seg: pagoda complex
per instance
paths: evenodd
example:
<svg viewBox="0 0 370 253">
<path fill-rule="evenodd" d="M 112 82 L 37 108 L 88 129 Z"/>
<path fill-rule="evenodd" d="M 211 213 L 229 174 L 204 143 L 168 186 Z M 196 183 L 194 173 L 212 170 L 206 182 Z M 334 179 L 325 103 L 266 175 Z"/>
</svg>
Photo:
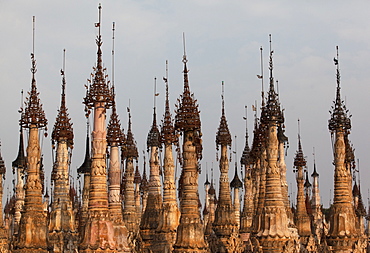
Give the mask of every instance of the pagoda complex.
<svg viewBox="0 0 370 253">
<path fill-rule="evenodd" d="M 201 117 L 197 101 L 190 89 L 189 80 L 188 60 L 185 51 L 182 59 L 183 69 L 182 92 L 175 106 L 175 111 L 172 116 L 169 89 L 168 66 L 166 61 L 164 114 L 161 122 L 157 121 L 157 90 L 154 88 L 154 102 L 152 118 L 148 120 L 149 132 L 146 136 L 147 155 L 143 154 L 143 163 L 139 161 L 138 144 L 134 138 L 130 106 L 128 110 L 126 133 L 122 128 L 118 113 L 120 96 L 117 92 L 112 72 L 112 84 L 108 80 L 102 57 L 101 14 L 102 9 L 99 4 L 99 21 L 95 25 L 98 30 L 96 41 L 97 47 L 97 61 L 87 85 L 84 99 L 86 123 L 86 132 L 78 133 L 85 135 L 84 156 L 75 159 L 83 164 L 77 168 L 71 168 L 72 153 L 76 131 L 73 127 L 66 103 L 67 94 L 65 68 L 62 69 L 61 101 L 51 135 L 53 160 L 52 168 L 43 169 L 42 140 L 48 122 L 45 115 L 36 83 L 36 63 L 34 51 L 31 55 L 31 88 L 24 106 L 20 109 L 21 118 L 19 122 L 18 153 L 12 164 L 14 181 L 12 197 L 10 192 L 0 215 L 0 252 L 61 252 L 65 253 L 76 252 L 92 253 L 115 252 L 215 253 L 220 252 L 255 253 L 293 253 L 304 252 L 343 253 L 365 253 L 369 247 L 364 221 L 368 217 L 361 193 L 360 181 L 355 179 L 356 168 L 354 148 L 350 141 L 351 119 L 341 97 L 340 75 L 338 53 L 334 59 L 336 67 L 336 97 L 330 115 L 328 127 L 333 140 L 334 190 L 333 202 L 328 210 L 322 207 L 319 186 L 319 170 L 315 158 L 311 169 L 303 152 L 301 135 L 299 131 L 296 151 L 292 168 L 286 164 L 286 151 L 289 143 L 285 130 L 285 116 L 274 75 L 273 53 L 270 38 L 269 67 L 269 85 L 266 95 L 263 89 L 263 56 L 261 47 L 262 92 L 261 106 L 253 105 L 254 116 L 253 131 L 245 130 L 245 145 L 241 154 L 236 153 L 232 162 L 231 146 L 232 140 L 226 113 L 224 86 L 222 82 L 221 116 L 219 122 L 215 122 L 218 172 L 214 177 L 213 162 L 209 177 L 207 164 L 205 172 L 201 170 L 202 152 L 204 148 Z M 296 172 L 297 193 L 293 196 L 288 189 L 287 173 Z M 0 153 L 0 195 L 3 196 L 3 182 L 6 164 Z M 201 173 L 205 173 L 204 190 L 199 189 L 199 178 Z M 114 43 L 113 39 L 112 61 L 114 64 Z M 45 177 L 50 179 L 51 188 L 45 181 Z M 72 178 L 77 171 L 79 179 Z"/>
</svg>

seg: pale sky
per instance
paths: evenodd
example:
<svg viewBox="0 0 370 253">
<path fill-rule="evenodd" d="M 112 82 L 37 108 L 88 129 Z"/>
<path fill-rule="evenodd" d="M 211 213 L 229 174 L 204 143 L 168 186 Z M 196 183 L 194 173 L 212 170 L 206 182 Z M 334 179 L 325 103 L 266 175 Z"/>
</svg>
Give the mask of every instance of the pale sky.
<svg viewBox="0 0 370 253">
<path fill-rule="evenodd" d="M 169 61 L 170 100 L 172 109 L 183 88 L 182 61 L 183 52 L 182 33 L 186 33 L 186 50 L 188 61 L 190 87 L 199 103 L 203 133 L 203 174 L 200 178 L 200 192 L 203 191 L 205 164 L 214 162 L 215 176 L 218 177 L 218 166 L 215 160 L 215 137 L 221 114 L 221 82 L 225 81 L 225 99 L 226 113 L 231 134 L 237 137 L 238 162 L 244 145 L 245 123 L 243 119 L 245 105 L 248 105 L 248 126 L 251 137 L 253 128 L 253 117 L 251 106 L 256 100 L 260 103 L 261 82 L 255 76 L 260 73 L 260 45 L 264 48 L 263 54 L 265 90 L 268 82 L 268 34 L 272 34 L 274 57 L 274 78 L 279 81 L 280 102 L 285 109 L 286 131 L 290 144 L 286 159 L 289 191 L 296 193 L 292 164 L 297 147 L 297 120 L 300 119 L 303 150 L 307 157 L 309 173 L 314 169 L 312 151 L 315 146 L 317 170 L 320 175 L 321 193 L 324 206 L 328 206 L 333 184 L 333 159 L 330 136 L 328 129 L 329 110 L 335 97 L 336 81 L 333 59 L 336 54 L 335 45 L 339 46 L 342 94 L 352 115 L 352 131 L 350 138 L 354 146 L 356 159 L 360 159 L 361 185 L 364 202 L 367 203 L 369 185 L 367 180 L 370 175 L 368 168 L 370 161 L 369 153 L 370 137 L 367 131 L 370 121 L 367 110 L 370 106 L 368 78 L 370 51 L 369 2 L 365 1 L 235 1 L 207 0 L 200 1 L 109 0 L 102 2 L 102 17 L 103 61 L 111 78 L 112 22 L 116 22 L 115 45 L 115 80 L 118 109 L 122 125 L 126 132 L 128 119 L 126 109 L 130 100 L 134 135 L 140 150 L 140 164 L 142 164 L 142 150 L 146 149 L 146 138 L 152 122 L 153 94 L 154 77 L 158 77 L 157 90 L 160 94 L 157 100 L 158 123 L 163 116 L 165 92 L 162 78 L 165 74 L 165 60 Z M 84 86 L 96 62 L 96 50 L 95 37 L 98 33 L 93 23 L 98 22 L 98 1 L 48 1 L 44 0 L 28 1 L 12 1 L 0 0 L 1 57 L 0 62 L 0 102 L 3 118 L 0 122 L 1 151 L 7 167 L 6 186 L 12 182 L 11 162 L 17 157 L 20 90 L 29 91 L 31 82 L 32 16 L 36 16 L 35 56 L 37 61 L 36 82 L 47 118 L 50 137 L 60 103 L 62 55 L 64 47 L 66 51 L 67 104 L 74 127 L 75 140 L 71 168 L 74 172 L 82 163 L 85 149 Z M 50 183 L 51 153 L 51 142 L 49 136 L 42 142 L 47 177 Z M 230 179 L 234 175 L 232 162 L 230 168 Z"/>
</svg>

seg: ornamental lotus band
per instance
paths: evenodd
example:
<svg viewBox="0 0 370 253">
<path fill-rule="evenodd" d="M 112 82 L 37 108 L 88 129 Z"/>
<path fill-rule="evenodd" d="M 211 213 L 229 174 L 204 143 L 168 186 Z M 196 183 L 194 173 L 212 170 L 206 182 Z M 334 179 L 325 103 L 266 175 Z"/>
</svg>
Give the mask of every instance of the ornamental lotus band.
<svg viewBox="0 0 370 253">
<path fill-rule="evenodd" d="M 201 252 L 262 252 L 266 253 L 293 252 L 336 252 L 340 253 L 367 252 L 369 233 L 367 215 L 361 195 L 360 182 L 355 181 L 355 159 L 354 148 L 350 141 L 351 120 L 341 96 L 341 90 L 338 47 L 334 61 L 336 68 L 336 96 L 331 110 L 328 126 L 333 142 L 334 200 L 329 209 L 322 208 L 320 198 L 318 169 L 315 161 L 310 180 L 299 127 L 297 140 L 298 144 L 292 171 L 296 173 L 297 192 L 295 206 L 290 203 L 286 175 L 288 169 L 285 162 L 288 139 L 285 133 L 285 119 L 273 73 L 274 68 L 272 44 L 270 35 L 269 70 L 269 88 L 265 96 L 263 86 L 262 47 L 261 52 L 261 64 L 262 98 L 259 116 L 254 104 L 254 125 L 251 148 L 248 143 L 249 137 L 247 126 L 245 134 L 245 147 L 241 153 L 240 166 L 235 151 L 234 177 L 229 179 L 232 139 L 226 116 L 227 102 L 224 98 L 224 85 L 222 81 L 221 106 L 221 118 L 215 138 L 220 174 L 219 178 L 214 178 L 212 164 L 210 182 L 207 167 L 205 171 L 205 193 L 199 187 L 200 162 L 203 148 L 200 110 L 196 99 L 190 89 L 188 65 L 184 38 L 183 73 L 183 91 L 176 103 L 174 116 L 172 115 L 169 94 L 168 65 L 166 61 L 164 114 L 160 124 L 157 123 L 157 79 L 154 79 L 154 102 L 152 123 L 147 138 L 149 168 L 147 176 L 145 151 L 143 167 L 139 163 L 139 153 L 133 132 L 130 108 L 128 108 L 128 126 L 126 134 L 121 125 L 115 99 L 121 95 L 116 93 L 113 72 L 110 83 L 103 61 L 101 26 L 101 6 L 99 5 L 98 35 L 96 39 L 97 51 L 97 61 L 86 87 L 86 94 L 83 100 L 87 125 L 85 158 L 77 171 L 81 178 L 82 187 L 77 189 L 75 179 L 71 178 L 70 166 L 74 141 L 73 125 L 66 106 L 67 86 L 64 64 L 61 73 L 61 101 L 51 136 L 53 151 L 50 200 L 43 164 L 43 155 L 40 143 L 47 135 L 47 120 L 42 107 L 41 97 L 36 84 L 36 62 L 34 50 L 31 55 L 31 87 L 25 102 L 20 111 L 18 155 L 12 164 L 15 179 L 13 195 L 7 201 L 0 214 L 0 252 L 156 252 L 174 252 L 178 253 Z M 0 206 L 2 200 L 5 165 L 0 153 Z M 113 23 L 112 69 L 114 67 L 114 34 L 115 28 Z M 28 143 L 24 146 L 24 133 L 27 133 Z M 219 191 L 217 195 L 215 188 L 217 182 Z"/>
</svg>

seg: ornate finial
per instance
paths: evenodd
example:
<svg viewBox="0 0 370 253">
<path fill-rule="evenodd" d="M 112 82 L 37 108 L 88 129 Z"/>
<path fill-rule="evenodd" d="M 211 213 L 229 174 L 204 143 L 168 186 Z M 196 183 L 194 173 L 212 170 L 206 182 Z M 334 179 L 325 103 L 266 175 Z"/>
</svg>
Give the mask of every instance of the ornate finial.
<svg viewBox="0 0 370 253">
<path fill-rule="evenodd" d="M 270 122 L 270 121 L 279 123 L 283 123 L 284 122 L 284 118 L 281 111 L 280 106 L 280 104 L 278 100 L 278 95 L 275 90 L 274 87 L 273 66 L 273 54 L 271 38 L 271 34 L 269 35 L 270 41 L 270 59 L 269 63 L 270 77 L 270 88 L 268 92 L 268 100 L 266 106 L 263 111 L 261 117 L 261 121 L 264 123 Z"/>
<path fill-rule="evenodd" d="M 188 79 L 188 72 L 186 64 L 187 62 L 186 56 L 184 51 L 183 64 L 184 62 L 184 89 L 183 93 L 180 97 L 176 106 L 175 127 L 176 131 L 180 132 L 192 131 L 194 132 L 194 143 L 196 147 L 197 156 L 198 160 L 202 158 L 201 130 L 200 113 L 198 107 L 197 101 L 194 97 L 190 92 L 189 84 Z M 185 48 L 185 42 L 184 45 Z"/>
<path fill-rule="evenodd" d="M 65 75 L 65 48 L 63 51 L 63 66 L 61 70 L 62 80 L 62 88 L 61 101 L 61 105 L 58 111 L 58 115 L 57 115 L 52 134 L 52 141 L 66 140 L 69 146 L 73 148 L 73 139 L 74 137 L 72 124 L 70 119 L 69 116 L 68 110 L 66 106 L 65 93 L 66 84 Z"/>
<path fill-rule="evenodd" d="M 126 136 L 126 140 L 125 145 L 122 146 L 122 158 L 124 159 L 131 158 L 136 159 L 139 157 L 138 152 L 136 145 L 136 142 L 133 135 L 131 128 L 131 116 L 130 109 L 128 106 L 127 110 L 129 118 L 128 123 L 128 128 Z"/>
<path fill-rule="evenodd" d="M 246 166 L 250 164 L 250 150 L 248 142 L 248 129 L 247 112 L 247 106 L 245 106 L 245 117 L 243 117 L 246 123 L 246 128 L 245 141 L 245 145 L 240 161 L 241 165 L 242 165 Z"/>
<path fill-rule="evenodd" d="M 110 81 L 106 81 L 107 76 L 106 72 L 106 68 L 103 68 L 102 57 L 101 45 L 102 45 L 100 30 L 101 24 L 101 6 L 99 3 L 99 22 L 95 23 L 95 27 L 99 27 L 99 32 L 96 41 L 98 47 L 97 54 L 97 65 L 93 68 L 94 72 L 91 75 L 90 79 L 87 80 L 88 84 L 89 85 L 85 85 L 86 89 L 86 96 L 83 103 L 90 109 L 95 106 L 95 103 L 104 103 L 105 108 L 109 108 L 112 104 L 114 99 L 112 90 L 109 86 Z"/>
<path fill-rule="evenodd" d="M 340 93 L 340 88 L 341 90 L 340 83 L 339 61 L 338 45 L 337 47 L 336 45 L 337 58 L 334 58 L 334 63 L 336 66 L 337 85 L 336 98 L 332 107 L 332 111 L 328 111 L 331 113 L 331 118 L 329 121 L 329 129 L 332 133 L 339 130 L 344 131 L 351 129 L 351 123 L 350 116 L 347 115 L 348 111 L 345 106 L 343 101 L 341 100 Z"/>
<path fill-rule="evenodd" d="M 294 166 L 297 167 L 305 167 L 306 165 L 306 160 L 305 160 L 301 144 L 300 131 L 300 121 L 298 118 L 298 149 L 296 153 L 296 155 L 294 161 Z"/>
<path fill-rule="evenodd" d="M 220 123 L 217 134 L 216 135 L 216 146 L 217 150 L 219 145 L 223 145 L 230 146 L 232 142 L 230 133 L 229 131 L 227 122 L 224 109 L 224 83 L 222 80 L 222 96 L 221 94 L 222 102 L 222 113 Z"/>
<path fill-rule="evenodd" d="M 163 122 L 161 128 L 161 143 L 166 144 L 170 144 L 177 143 L 178 139 L 174 129 L 172 117 L 170 112 L 169 99 L 169 95 L 168 74 L 168 62 L 166 59 L 166 77 L 163 77 L 166 87 L 166 93 L 165 110 Z"/>
<path fill-rule="evenodd" d="M 148 135 L 147 140 L 147 146 L 148 152 L 150 147 L 161 147 L 160 138 L 160 133 L 157 126 L 156 119 L 156 97 L 160 94 L 156 92 L 156 76 L 154 79 L 154 98 L 153 117 L 153 121 L 152 126 Z"/>
<path fill-rule="evenodd" d="M 36 71 L 37 73 L 36 65 L 36 61 L 34 55 L 34 51 L 35 29 L 35 18 L 33 15 L 33 51 L 31 54 L 32 67 L 31 68 L 32 78 L 31 91 L 27 93 L 30 97 L 26 98 L 25 106 L 25 110 L 22 116 L 20 121 L 22 126 L 28 128 L 32 127 L 43 128 L 47 129 L 47 120 L 44 112 L 42 108 L 42 105 L 38 96 L 39 94 L 37 91 L 35 76 Z"/>
<path fill-rule="evenodd" d="M 90 147 L 89 128 L 89 120 L 87 116 L 86 129 L 86 141 L 85 158 L 83 163 L 77 170 L 78 173 L 81 174 L 89 174 L 91 171 L 91 167 L 92 161 L 90 155 Z"/>
</svg>

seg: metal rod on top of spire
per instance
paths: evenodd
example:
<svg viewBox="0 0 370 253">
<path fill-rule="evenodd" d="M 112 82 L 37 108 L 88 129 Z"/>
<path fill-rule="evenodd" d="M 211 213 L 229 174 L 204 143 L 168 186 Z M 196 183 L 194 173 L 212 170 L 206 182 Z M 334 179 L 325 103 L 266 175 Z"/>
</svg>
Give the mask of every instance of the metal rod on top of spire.
<svg viewBox="0 0 370 253">
<path fill-rule="evenodd" d="M 115 22 L 113 22 L 112 25 L 112 74 L 111 81 L 112 79 L 112 84 L 113 94 L 114 92 L 114 63 L 115 63 L 114 59 L 115 43 L 114 44 L 115 40 Z"/>
<path fill-rule="evenodd" d="M 264 94 L 264 90 L 263 73 L 263 49 L 261 45 L 260 50 L 260 55 L 261 71 L 261 75 L 257 75 L 258 78 L 261 79 L 262 91 L 261 89 L 262 105 L 260 106 L 264 107 L 265 105 Z"/>
</svg>

